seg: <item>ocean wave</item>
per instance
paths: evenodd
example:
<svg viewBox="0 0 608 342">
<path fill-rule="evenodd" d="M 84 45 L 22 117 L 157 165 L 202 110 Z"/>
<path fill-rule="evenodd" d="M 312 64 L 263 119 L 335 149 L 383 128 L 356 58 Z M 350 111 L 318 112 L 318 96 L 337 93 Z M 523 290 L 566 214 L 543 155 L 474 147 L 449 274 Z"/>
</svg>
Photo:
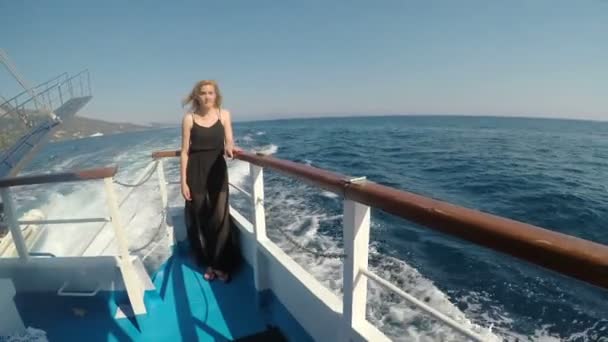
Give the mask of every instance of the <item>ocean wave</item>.
<svg viewBox="0 0 608 342">
<path fill-rule="evenodd" d="M 269 144 L 269 145 L 262 146 L 255 148 L 255 151 L 258 153 L 266 154 L 268 155 L 277 153 L 278 149 L 278 146 L 273 144 Z"/>
</svg>

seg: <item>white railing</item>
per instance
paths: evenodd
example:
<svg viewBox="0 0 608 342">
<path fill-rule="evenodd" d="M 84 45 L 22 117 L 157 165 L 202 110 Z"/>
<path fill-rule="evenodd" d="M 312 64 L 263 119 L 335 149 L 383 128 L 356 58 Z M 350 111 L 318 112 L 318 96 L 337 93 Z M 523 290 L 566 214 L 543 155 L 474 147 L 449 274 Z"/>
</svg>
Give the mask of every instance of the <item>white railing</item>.
<svg viewBox="0 0 608 342">
<path fill-rule="evenodd" d="M 361 268 L 359 272 L 377 283 L 387 289 L 398 295 L 409 303 L 426 312 L 426 313 L 449 326 L 463 335 L 477 341 L 483 341 L 482 337 L 469 330 L 464 328 L 457 322 L 412 296 L 394 285 L 388 281 L 380 277 L 374 273 L 366 269 Z"/>
<path fill-rule="evenodd" d="M 0 114 L 0 117 L 15 114 L 24 113 L 28 111 L 43 111 L 51 113 L 72 98 L 92 96 L 89 71 L 85 69 L 72 76 L 64 73 L 50 80 L 30 88 L 25 85 L 26 90 L 7 100 L 3 99 L 0 103 L 0 107 L 10 109 L 4 113 Z"/>
<path fill-rule="evenodd" d="M 364 331 L 364 323 L 369 323 L 366 319 L 367 293 L 367 277 L 377 282 L 384 287 L 400 296 L 409 302 L 467 337 L 477 341 L 485 341 L 482 337 L 469 329 L 463 327 L 457 322 L 420 301 L 399 288 L 368 270 L 368 258 L 371 212 L 369 206 L 346 198 L 343 202 L 343 236 L 346 255 L 343 266 L 343 281 L 342 340 L 347 341 L 353 339 L 353 331 Z M 262 240 L 267 241 L 265 222 L 263 187 L 263 168 L 250 163 L 250 173 L 253 191 L 252 202 L 254 210 L 254 228 L 256 240 L 259 244 Z M 260 281 L 261 265 L 256 264 L 253 269 L 256 276 L 256 284 Z M 364 178 L 353 178 L 350 182 L 356 182 Z"/>
<path fill-rule="evenodd" d="M 133 265 L 133 260 L 129 250 L 127 236 L 121 221 L 118 203 L 114 187 L 114 176 L 116 169 L 110 170 L 87 170 L 79 172 L 62 174 L 19 177 L 3 180 L 6 184 L 0 188 L 0 193 L 4 204 L 5 216 L 7 220 L 13 242 L 16 248 L 19 259 L 26 263 L 30 260 L 30 255 L 21 231 L 21 225 L 31 224 L 46 225 L 72 223 L 111 222 L 116 240 L 119 253 L 119 267 L 122 277 L 133 311 L 137 315 L 146 313 L 144 301 L 144 287 Z M 16 209 L 11 191 L 13 186 L 77 181 L 103 179 L 106 198 L 106 204 L 109 210 L 110 217 L 81 218 L 48 220 L 18 220 Z M 67 279 L 56 294 L 67 296 L 88 296 L 99 291 L 98 287 L 90 293 L 74 292 L 65 291 L 69 284 Z M 104 175 L 96 177 L 95 173 Z"/>
<path fill-rule="evenodd" d="M 368 259 L 370 224 L 370 206 L 354 201 L 345 198 L 343 210 L 344 219 L 343 230 L 345 253 L 343 268 L 343 289 L 342 312 L 340 332 L 336 334 L 343 341 L 357 340 L 356 334 L 368 340 L 388 339 L 385 335 L 375 329 L 366 319 L 367 293 L 367 277 L 393 292 L 439 321 L 444 323 L 467 338 L 476 341 L 485 341 L 482 337 L 445 315 L 436 310 L 368 270 Z M 252 194 L 230 182 L 230 186 L 246 195 L 250 200 L 253 210 L 252 217 L 253 235 L 256 243 L 252 265 L 256 290 L 260 292 L 270 288 L 267 265 L 264 261 L 265 256 L 269 254 L 267 246 L 273 244 L 269 239 L 266 233 L 264 198 L 263 168 L 250 163 L 249 173 L 251 184 Z M 162 159 L 156 159 L 159 163 L 159 184 L 162 194 L 167 192 L 166 184 L 180 184 L 179 181 L 165 181 L 163 163 Z M 354 183 L 365 179 L 361 177 L 348 180 Z M 235 213 L 241 218 L 241 213 Z"/>
</svg>

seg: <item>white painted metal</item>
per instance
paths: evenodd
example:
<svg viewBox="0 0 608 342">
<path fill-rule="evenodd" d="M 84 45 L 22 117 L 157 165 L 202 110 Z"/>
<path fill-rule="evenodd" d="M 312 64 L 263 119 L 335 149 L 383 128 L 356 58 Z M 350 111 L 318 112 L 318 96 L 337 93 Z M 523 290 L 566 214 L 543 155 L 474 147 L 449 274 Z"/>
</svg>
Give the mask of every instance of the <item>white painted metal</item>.
<svg viewBox="0 0 608 342">
<path fill-rule="evenodd" d="M 168 200 L 168 196 L 167 185 L 169 184 L 166 180 L 164 169 L 164 164 L 162 159 L 159 158 L 157 168 L 157 176 L 161 198 L 162 210 L 165 212 L 164 219 L 165 220 L 164 225 L 167 233 L 167 237 L 171 247 L 175 242 L 176 244 L 175 238 L 172 219 L 171 215 L 169 215 Z M 152 249 L 142 258 L 145 259 L 152 253 L 154 249 Z"/>
<path fill-rule="evenodd" d="M 21 260 L 28 261 L 30 257 L 29 256 L 26 244 L 22 234 L 20 226 L 17 220 L 15 206 L 12 197 L 11 192 L 9 188 L 1 188 L 0 193 L 1 197 L 4 204 L 5 216 L 8 221 L 9 226 L 11 233 L 11 235 L 19 256 Z"/>
<path fill-rule="evenodd" d="M 265 267 L 268 287 L 282 304 L 315 341 L 338 341 L 342 333 L 340 328 L 343 324 L 342 307 L 342 302 L 338 296 L 330 291 L 305 269 L 289 256 L 278 246 L 268 239 L 258 242 L 253 233 L 253 224 L 246 219 L 239 213 L 231 207 L 231 214 L 241 232 L 240 242 L 244 258 L 254 269 L 256 258 L 256 253 L 261 252 L 266 261 Z M 390 341 L 381 331 L 365 320 L 362 324 L 353 328 L 351 336 L 353 341 L 372 341 L 377 342 Z"/>
<path fill-rule="evenodd" d="M 228 184 L 237 190 L 244 194 L 250 198 L 253 196 L 250 193 L 236 185 L 232 183 L 230 183 Z"/>
<path fill-rule="evenodd" d="M 81 297 L 92 297 L 96 295 L 100 290 L 102 285 L 98 285 L 94 290 L 88 292 L 74 291 L 66 291 L 65 288 L 69 286 L 70 283 L 71 282 L 67 281 L 58 289 L 57 294 L 59 296 Z"/>
<path fill-rule="evenodd" d="M 370 224 L 370 207 L 366 205 L 350 200 L 343 200 L 344 209 L 343 232 L 346 258 L 344 259 L 343 270 L 343 328 L 343 340 L 347 341 L 351 339 L 350 333 L 353 327 L 358 325 L 365 321 L 367 290 L 367 279 L 359 275 L 359 270 L 367 269 L 368 261 L 369 236 Z"/>
<path fill-rule="evenodd" d="M 124 290 L 118 263 L 118 258 L 111 256 L 98 256 L 96 257 L 77 257 L 31 258 L 29 262 L 25 263 L 16 258 L 0 258 L 0 278 L 11 278 L 19 292 L 56 292 L 66 281 L 70 281 L 70 288 L 85 291 L 100 285 L 102 291 Z"/>
<path fill-rule="evenodd" d="M 107 205 L 110 211 L 111 222 L 114 228 L 117 245 L 120 257 L 124 260 L 129 260 L 128 241 L 123 229 L 122 223 L 120 219 L 119 210 L 113 184 L 112 178 L 105 178 L 104 181 L 105 184 L 106 198 Z"/>
<path fill-rule="evenodd" d="M 167 209 L 168 202 L 167 187 L 166 188 L 167 183 L 165 179 L 164 166 L 162 159 L 161 159 L 156 162 L 158 162 L 157 169 L 157 177 L 158 179 L 161 198 L 162 206 L 163 210 Z"/>
<path fill-rule="evenodd" d="M 400 296 L 411 304 L 419 308 L 440 321 L 451 327 L 465 336 L 477 341 L 483 342 L 484 340 L 481 336 L 465 328 L 459 323 L 415 298 L 384 279 L 378 276 L 372 272 L 366 269 L 361 269 L 360 272 L 384 287 Z"/>
<path fill-rule="evenodd" d="M 119 209 L 113 185 L 113 178 L 104 178 L 106 194 L 107 204 L 110 210 L 112 222 L 115 232 L 116 240 L 120 258 L 119 264 L 127 292 L 134 314 L 145 314 L 146 310 L 143 296 L 144 292 L 141 283 L 136 274 L 132 264 L 128 249 L 128 241 L 121 222 L 119 214 Z"/>
<path fill-rule="evenodd" d="M 142 283 L 137 274 L 130 259 L 122 260 L 119 261 L 119 265 L 129 300 L 132 308 L 133 313 L 136 315 L 146 314 L 147 312 L 144 301 L 144 290 L 142 286 Z"/>
<path fill-rule="evenodd" d="M 268 240 L 266 233 L 265 212 L 263 202 L 264 197 L 263 178 L 263 168 L 253 164 L 250 164 L 250 178 L 252 182 L 252 189 L 253 195 L 251 196 L 253 212 L 253 218 L 254 234 L 257 244 L 259 244 L 264 241 Z M 254 255 L 255 259 L 253 267 L 254 271 L 254 280 L 257 291 L 261 291 L 268 288 L 267 264 L 264 256 L 259 248 Z"/>
<path fill-rule="evenodd" d="M 82 248 L 77 255 L 99 255 L 105 252 L 106 250 L 111 244 L 113 240 L 114 236 L 101 234 L 100 237 L 100 232 L 106 227 L 105 223 L 99 227 L 96 233 L 92 235 L 91 239 L 85 244 L 84 243 Z M 134 184 L 138 184 L 143 181 L 144 178 L 149 175 L 149 173 L 154 166 L 156 162 L 150 162 L 140 173 L 134 182 Z M 126 195 L 122 198 L 119 204 L 119 208 L 123 206 L 138 187 L 130 187 Z M 103 249 L 99 249 L 101 245 L 104 246 Z"/>
<path fill-rule="evenodd" d="M 17 222 L 21 225 L 26 225 L 35 224 L 39 225 L 52 224 L 79 223 L 94 223 L 105 222 L 109 222 L 112 220 L 109 218 L 104 218 L 92 218 L 70 219 L 66 219 L 44 220 L 21 220 Z"/>
</svg>

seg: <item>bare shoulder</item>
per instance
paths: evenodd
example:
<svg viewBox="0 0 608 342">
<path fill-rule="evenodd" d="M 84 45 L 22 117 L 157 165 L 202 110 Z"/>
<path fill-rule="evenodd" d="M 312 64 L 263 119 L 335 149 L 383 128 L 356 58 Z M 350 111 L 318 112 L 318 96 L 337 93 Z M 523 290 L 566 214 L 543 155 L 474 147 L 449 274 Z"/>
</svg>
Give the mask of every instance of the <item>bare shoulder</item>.
<svg viewBox="0 0 608 342">
<path fill-rule="evenodd" d="M 193 120 L 192 113 L 188 112 L 186 113 L 185 113 L 182 120 L 182 124 L 187 126 L 191 126 L 193 124 Z"/>
<path fill-rule="evenodd" d="M 231 114 L 229 110 L 225 109 L 221 109 L 221 118 L 223 123 L 227 121 L 227 120 L 231 122 Z"/>
</svg>

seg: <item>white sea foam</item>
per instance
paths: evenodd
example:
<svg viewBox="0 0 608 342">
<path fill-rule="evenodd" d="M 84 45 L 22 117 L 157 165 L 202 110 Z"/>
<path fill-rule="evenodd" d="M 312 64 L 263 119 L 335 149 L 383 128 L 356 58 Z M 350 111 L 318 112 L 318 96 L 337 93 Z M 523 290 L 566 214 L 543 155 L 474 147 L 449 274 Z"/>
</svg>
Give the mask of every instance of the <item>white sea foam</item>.
<svg viewBox="0 0 608 342">
<path fill-rule="evenodd" d="M 435 323 L 422 314 L 420 310 L 413 310 L 403 301 L 370 281 L 368 285 L 368 318 L 374 324 L 390 335 L 394 340 L 403 341 L 419 340 L 424 341 L 461 341 L 463 337 L 448 327 Z M 423 299 L 431 306 L 485 337 L 490 341 L 501 341 L 489 329 L 478 326 L 472 322 L 429 280 L 420 275 L 418 271 L 400 260 L 386 256 L 370 260 L 370 269 L 381 277 L 399 284 L 402 289 L 417 298 Z M 310 249 L 332 253 L 342 253 L 335 239 L 318 233 L 321 221 L 341 219 L 341 215 L 338 217 L 310 209 L 302 199 L 292 197 L 290 194 L 304 189 L 291 189 L 276 193 L 268 200 L 271 212 L 289 212 L 292 220 L 282 228 L 296 238 L 298 242 Z M 318 258 L 300 250 L 274 229 L 268 229 L 270 238 L 333 292 L 341 296 L 342 282 L 342 260 L 326 258 Z M 372 254 L 378 255 L 372 245 L 370 249 Z M 372 229 L 379 228 L 372 222 Z"/>
<path fill-rule="evenodd" d="M 336 198 L 340 197 L 336 194 L 328 191 L 323 190 L 325 191 L 321 191 L 321 195 L 325 197 L 332 198 Z"/>
<path fill-rule="evenodd" d="M 241 139 L 242 141 L 246 143 L 250 143 L 254 140 L 252 136 L 249 134 L 244 135 Z"/>
<path fill-rule="evenodd" d="M 255 151 L 264 154 L 275 154 L 278 150 L 278 146 L 273 144 L 269 144 L 269 145 L 262 146 L 255 149 Z"/>
</svg>

